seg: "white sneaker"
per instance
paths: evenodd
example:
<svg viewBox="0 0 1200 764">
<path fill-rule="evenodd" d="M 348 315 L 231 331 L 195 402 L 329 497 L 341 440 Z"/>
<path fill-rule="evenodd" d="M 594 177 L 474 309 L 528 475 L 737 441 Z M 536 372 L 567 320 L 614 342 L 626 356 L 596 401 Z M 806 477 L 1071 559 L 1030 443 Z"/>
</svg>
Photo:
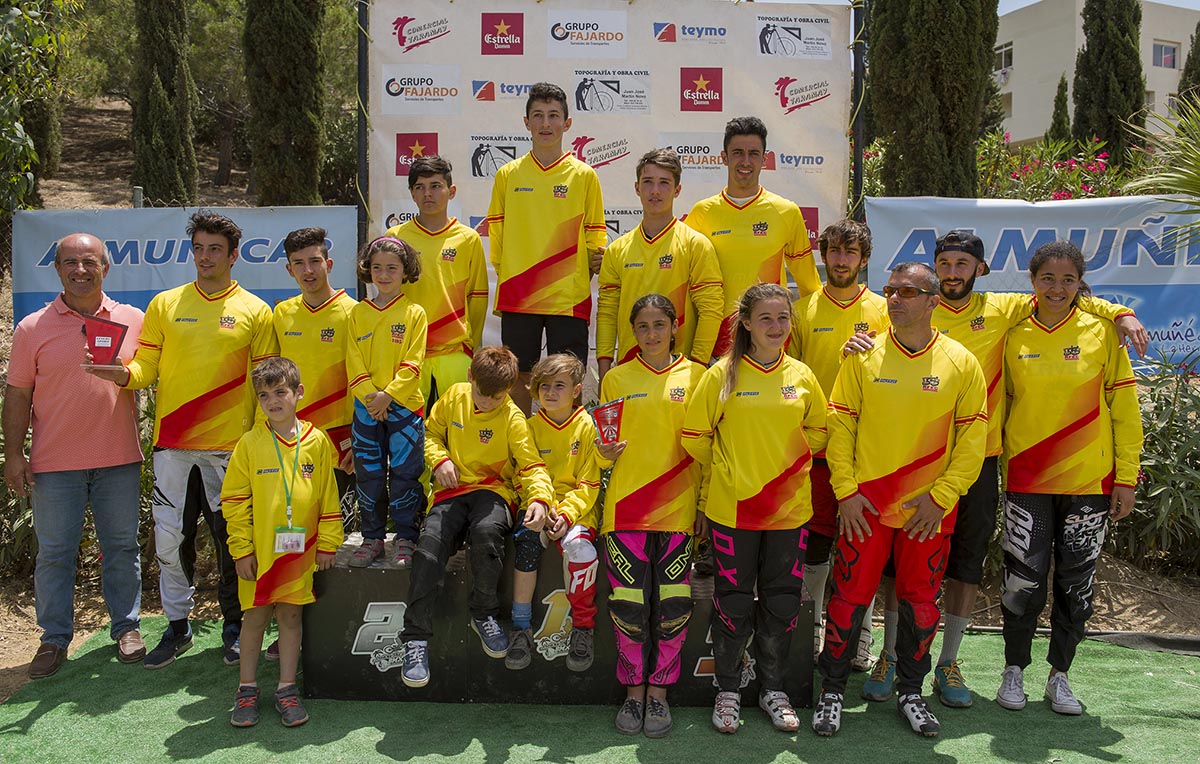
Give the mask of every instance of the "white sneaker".
<svg viewBox="0 0 1200 764">
<path fill-rule="evenodd" d="M 917 693 L 898 696 L 897 707 L 900 715 L 906 719 L 914 732 L 926 737 L 937 737 L 940 732 L 940 724 L 935 715 L 931 712 L 925 699 Z"/>
<path fill-rule="evenodd" d="M 997 692 L 996 701 L 1001 707 L 1011 710 L 1022 710 L 1026 704 L 1026 697 L 1023 687 L 1023 668 L 1013 665 L 1008 665 L 1003 671 L 1001 684 Z"/>
<path fill-rule="evenodd" d="M 1049 677 L 1044 694 L 1045 699 L 1049 701 L 1054 712 L 1066 715 L 1082 715 L 1082 706 L 1071 690 L 1066 674 L 1058 673 Z"/>
<path fill-rule="evenodd" d="M 815 707 L 812 722 L 812 728 L 817 735 L 827 737 L 835 735 L 840 729 L 844 698 L 843 693 L 822 692 Z"/>
<path fill-rule="evenodd" d="M 717 693 L 712 716 L 712 723 L 719 732 L 732 734 L 738 730 L 740 723 L 740 693 L 722 691 Z"/>
<path fill-rule="evenodd" d="M 771 718 L 773 726 L 778 730 L 785 732 L 796 732 L 799 727 L 799 720 L 787 694 L 781 691 L 764 690 L 759 697 L 759 707 Z"/>
<path fill-rule="evenodd" d="M 865 672 L 870 671 L 874 664 L 875 657 L 873 653 L 873 637 L 869 625 L 860 629 L 859 637 L 857 645 L 856 654 L 851 658 L 850 665 L 853 670 L 859 672 Z"/>
</svg>

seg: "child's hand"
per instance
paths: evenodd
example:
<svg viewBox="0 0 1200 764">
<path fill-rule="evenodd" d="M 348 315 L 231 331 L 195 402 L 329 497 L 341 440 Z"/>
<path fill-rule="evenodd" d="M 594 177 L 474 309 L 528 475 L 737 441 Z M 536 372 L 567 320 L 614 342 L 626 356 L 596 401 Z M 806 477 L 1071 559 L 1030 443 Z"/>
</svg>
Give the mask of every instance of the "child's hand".
<svg viewBox="0 0 1200 764">
<path fill-rule="evenodd" d="M 353 451 L 347 451 L 346 455 L 342 458 L 337 467 L 344 472 L 350 474 L 354 474 L 354 462 Z"/>
<path fill-rule="evenodd" d="M 524 524 L 527 528 L 533 531 L 542 531 L 545 525 L 548 516 L 549 510 L 546 504 L 540 501 L 534 501 L 529 506 L 525 513 Z"/>
<path fill-rule="evenodd" d="M 331 552 L 324 552 L 318 551 L 316 555 L 316 566 L 318 571 L 323 571 L 333 567 L 336 556 L 336 554 Z"/>
<path fill-rule="evenodd" d="M 241 580 L 254 581 L 257 579 L 257 563 L 255 554 L 252 553 L 244 557 L 235 561 L 235 569 L 238 576 Z"/>
<path fill-rule="evenodd" d="M 433 476 L 438 486 L 444 489 L 452 489 L 458 487 L 459 483 L 459 471 L 452 461 L 446 460 L 434 470 Z"/>
<path fill-rule="evenodd" d="M 389 394 L 382 392 L 369 393 L 365 396 L 367 412 L 377 421 L 384 421 L 386 418 L 386 413 L 391 404 L 394 402 Z"/>
<path fill-rule="evenodd" d="M 547 534 L 550 539 L 556 541 L 562 538 L 570 527 L 571 523 L 565 514 L 556 512 L 552 512 L 552 525 L 546 529 Z"/>
<path fill-rule="evenodd" d="M 602 444 L 599 438 L 596 438 L 594 442 L 601 457 L 610 462 L 615 462 L 626 447 L 628 441 L 619 441 L 615 443 L 607 444 Z"/>
</svg>

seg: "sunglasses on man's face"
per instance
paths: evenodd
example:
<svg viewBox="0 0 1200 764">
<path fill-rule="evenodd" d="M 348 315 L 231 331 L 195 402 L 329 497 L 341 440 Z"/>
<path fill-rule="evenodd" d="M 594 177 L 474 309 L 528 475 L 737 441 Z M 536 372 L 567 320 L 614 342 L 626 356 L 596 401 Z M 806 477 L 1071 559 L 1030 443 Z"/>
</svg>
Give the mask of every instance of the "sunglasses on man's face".
<svg viewBox="0 0 1200 764">
<path fill-rule="evenodd" d="M 898 295 L 902 298 L 909 299 L 922 295 L 931 295 L 935 294 L 933 291 L 921 289 L 914 286 L 908 286 L 894 287 L 890 285 L 883 287 L 882 291 L 884 298 L 889 298 L 894 295 Z"/>
</svg>

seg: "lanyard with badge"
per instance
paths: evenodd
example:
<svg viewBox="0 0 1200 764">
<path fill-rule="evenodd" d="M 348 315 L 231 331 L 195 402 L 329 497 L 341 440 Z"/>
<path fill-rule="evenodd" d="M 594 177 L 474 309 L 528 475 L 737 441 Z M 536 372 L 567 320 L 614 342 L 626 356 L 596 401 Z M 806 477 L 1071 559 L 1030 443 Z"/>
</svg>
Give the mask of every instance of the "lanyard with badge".
<svg viewBox="0 0 1200 764">
<path fill-rule="evenodd" d="M 289 484 L 283 459 L 276 433 L 272 432 L 272 439 L 280 466 L 280 471 L 284 486 L 286 504 L 287 526 L 280 526 L 275 529 L 275 552 L 287 554 L 304 552 L 306 528 L 293 526 L 292 515 L 292 493 L 298 473 L 298 469 L 300 445 L 300 430 L 297 422 L 293 470 L 291 484 Z"/>
</svg>

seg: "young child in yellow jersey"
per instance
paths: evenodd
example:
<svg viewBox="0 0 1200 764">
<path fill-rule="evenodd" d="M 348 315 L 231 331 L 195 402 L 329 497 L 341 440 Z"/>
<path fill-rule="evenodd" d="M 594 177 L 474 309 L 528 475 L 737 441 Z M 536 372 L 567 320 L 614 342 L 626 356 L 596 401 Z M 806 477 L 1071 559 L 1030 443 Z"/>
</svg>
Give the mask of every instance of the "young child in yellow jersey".
<svg viewBox="0 0 1200 764">
<path fill-rule="evenodd" d="M 664 737 L 673 725 L 666 692 L 680 678 L 682 650 L 692 610 L 690 576 L 693 533 L 703 533 L 703 514 L 698 511 L 701 469 L 680 444 L 686 408 L 705 368 L 673 352 L 678 322 L 673 302 L 662 294 L 649 294 L 634 302 L 629 319 L 640 352 L 632 359 L 608 372 L 601 385 L 602 401 L 622 400 L 621 442 L 598 448 L 601 458 L 615 461 L 605 494 L 602 529 L 605 536 L 606 565 L 612 590 L 608 604 L 618 648 L 617 680 L 626 687 L 626 698 L 614 721 L 617 729 L 624 734 Z"/>
<path fill-rule="evenodd" d="M 363 542 L 348 562 L 353 567 L 366 567 L 383 554 L 387 518 L 390 513 L 395 526 L 394 564 L 409 567 L 418 536 L 419 519 L 426 506 L 426 494 L 419 480 L 424 467 L 424 403 L 418 383 L 426 349 L 427 323 L 425 311 L 403 294 L 403 285 L 419 280 L 422 266 L 415 250 L 402 240 L 384 235 L 363 246 L 357 257 L 358 279 L 374 284 L 378 295 L 355 305 L 350 314 L 346 358 L 347 373 L 354 409 L 351 433 Z"/>
<path fill-rule="evenodd" d="M 531 392 L 539 402 L 539 411 L 528 420 L 533 441 L 554 482 L 555 499 L 546 532 L 536 532 L 524 524 L 524 511 L 518 513 L 514 538 L 516 552 L 512 604 L 513 632 L 505 662 L 509 669 L 525 669 L 531 662 L 533 649 L 532 602 L 540 559 L 548 538 L 557 541 L 562 554 L 572 621 L 565 666 L 572 671 L 584 671 L 592 665 L 597 565 L 596 541 L 598 522 L 596 503 L 599 494 L 601 465 L 596 452 L 597 429 L 586 409 L 573 403 L 582 391 L 584 365 L 572 354 L 556 354 L 540 360 L 531 371 Z"/>
<path fill-rule="evenodd" d="M 338 461 L 336 449 L 320 428 L 296 418 L 297 402 L 305 394 L 298 367 L 286 357 L 266 359 L 251 373 L 251 381 L 267 421 L 256 424 L 235 446 L 222 487 L 221 499 L 228 530 L 228 545 L 239 579 L 238 594 L 244 614 L 240 636 L 243 649 L 240 664 L 240 681 L 231 718 L 232 726 L 245 727 L 258 723 L 256 670 L 265 629 L 273 614 L 279 626 L 280 676 L 274 699 L 284 727 L 297 726 L 309 721 L 295 684 L 301 640 L 301 606 L 313 601 L 313 571 L 329 569 L 344 537 L 334 471 Z"/>
<path fill-rule="evenodd" d="M 429 641 L 433 635 L 433 609 L 442 589 L 447 561 L 464 540 L 470 539 L 469 558 L 473 586 L 468 600 L 471 627 L 480 637 L 485 654 L 493 658 L 505 658 L 509 645 L 508 635 L 499 622 L 498 586 L 504 563 L 506 539 L 511 530 L 518 497 L 527 510 L 526 525 L 535 531 L 542 531 L 554 498 L 554 487 L 529 433 L 527 420 L 508 395 L 519 375 L 517 357 L 505 347 L 485 347 L 474 355 L 469 371 L 469 382 L 451 386 L 431 409 L 424 456 L 434 478 L 434 500 L 421 533 L 414 560 L 401 639 L 405 642 L 401 678 L 407 687 L 420 688 L 430 681 Z"/>
</svg>

